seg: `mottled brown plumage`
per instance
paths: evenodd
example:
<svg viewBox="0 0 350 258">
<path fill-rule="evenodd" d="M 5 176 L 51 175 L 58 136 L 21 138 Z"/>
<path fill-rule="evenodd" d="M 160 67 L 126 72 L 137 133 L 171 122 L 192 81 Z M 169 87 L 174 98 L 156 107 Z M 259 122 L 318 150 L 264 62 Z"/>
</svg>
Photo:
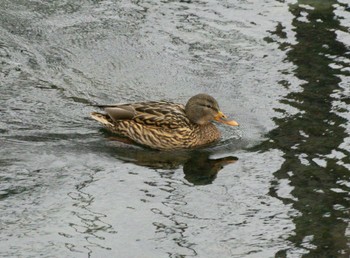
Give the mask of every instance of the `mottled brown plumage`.
<svg viewBox="0 0 350 258">
<path fill-rule="evenodd" d="M 227 121 L 225 116 L 219 109 L 217 101 L 212 97 L 206 94 L 199 94 L 192 97 L 185 106 L 176 103 L 160 101 L 144 102 L 128 104 L 123 104 L 99 106 L 107 113 L 105 114 L 95 112 L 91 113 L 92 118 L 98 121 L 108 128 L 110 131 L 128 138 L 138 143 L 154 149 L 167 150 L 186 148 L 193 148 L 211 143 L 220 139 L 220 132 L 212 122 L 213 120 L 233 126 L 238 125 L 235 121 Z"/>
</svg>

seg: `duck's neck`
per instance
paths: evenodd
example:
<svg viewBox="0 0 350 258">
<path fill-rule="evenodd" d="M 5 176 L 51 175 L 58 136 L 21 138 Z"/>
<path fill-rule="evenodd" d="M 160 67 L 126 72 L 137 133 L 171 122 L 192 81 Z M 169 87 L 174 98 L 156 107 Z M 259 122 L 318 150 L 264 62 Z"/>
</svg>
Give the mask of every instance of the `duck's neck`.
<svg viewBox="0 0 350 258">
<path fill-rule="evenodd" d="M 209 124 L 203 125 L 199 125 L 200 129 L 200 145 L 204 145 L 219 140 L 221 136 L 221 134 L 220 132 L 214 124 L 210 123 Z"/>
</svg>

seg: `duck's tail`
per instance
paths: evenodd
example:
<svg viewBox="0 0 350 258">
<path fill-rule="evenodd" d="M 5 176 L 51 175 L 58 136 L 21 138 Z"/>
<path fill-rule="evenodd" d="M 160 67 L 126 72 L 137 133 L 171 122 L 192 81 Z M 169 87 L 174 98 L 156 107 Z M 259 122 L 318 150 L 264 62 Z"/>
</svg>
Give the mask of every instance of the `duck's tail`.
<svg viewBox="0 0 350 258">
<path fill-rule="evenodd" d="M 106 126 L 113 126 L 112 122 L 111 124 L 111 119 L 105 114 L 100 113 L 96 112 L 93 112 L 90 114 L 92 118 Z"/>
</svg>

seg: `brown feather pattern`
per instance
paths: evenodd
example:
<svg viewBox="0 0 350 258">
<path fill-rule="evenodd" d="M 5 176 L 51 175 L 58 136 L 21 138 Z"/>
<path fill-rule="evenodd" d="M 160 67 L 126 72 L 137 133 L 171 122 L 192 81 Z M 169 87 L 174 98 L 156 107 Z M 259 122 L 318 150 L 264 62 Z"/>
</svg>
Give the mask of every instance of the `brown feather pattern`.
<svg viewBox="0 0 350 258">
<path fill-rule="evenodd" d="M 191 148 L 207 144 L 216 141 L 220 138 L 220 133 L 217 128 L 213 124 L 209 122 L 203 125 L 193 123 L 186 114 L 184 105 L 170 102 L 160 101 L 158 102 L 153 101 L 149 102 L 142 102 L 138 103 L 101 106 L 100 107 L 105 109 L 106 114 L 94 112 L 90 116 L 101 123 L 112 132 L 130 139 L 140 144 L 145 145 L 154 149 L 165 150 L 184 148 Z M 129 113 L 131 109 L 130 117 L 124 113 L 119 111 L 124 109 Z M 120 112 L 121 118 L 118 117 Z"/>
</svg>

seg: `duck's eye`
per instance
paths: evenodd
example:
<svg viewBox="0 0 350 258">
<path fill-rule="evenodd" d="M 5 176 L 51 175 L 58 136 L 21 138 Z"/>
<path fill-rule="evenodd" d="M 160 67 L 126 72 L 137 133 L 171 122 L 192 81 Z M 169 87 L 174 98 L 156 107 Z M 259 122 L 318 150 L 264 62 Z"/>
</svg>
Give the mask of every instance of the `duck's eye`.
<svg viewBox="0 0 350 258">
<path fill-rule="evenodd" d="M 212 108 L 211 105 L 206 105 L 207 108 Z"/>
</svg>

